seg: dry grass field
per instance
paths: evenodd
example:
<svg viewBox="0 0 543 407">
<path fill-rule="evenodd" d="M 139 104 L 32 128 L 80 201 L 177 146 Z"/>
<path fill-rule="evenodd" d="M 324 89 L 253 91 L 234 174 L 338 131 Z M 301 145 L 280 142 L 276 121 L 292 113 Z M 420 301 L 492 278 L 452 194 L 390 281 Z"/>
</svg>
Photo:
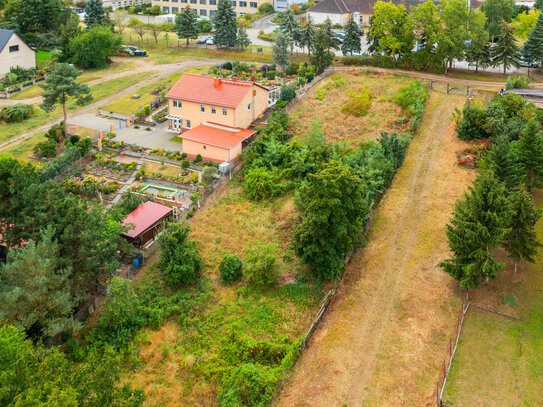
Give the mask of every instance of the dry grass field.
<svg viewBox="0 0 543 407">
<path fill-rule="evenodd" d="M 292 126 L 301 138 L 309 131 L 312 121 L 316 119 L 320 120 L 328 142 L 345 141 L 355 147 L 360 141 L 378 138 L 382 131 L 394 132 L 392 131 L 405 132 L 408 128 L 403 111 L 394 101 L 395 96 L 398 92 L 399 88 L 412 82 L 413 78 L 398 76 L 387 73 L 366 73 L 362 70 L 353 70 L 349 72 L 343 72 L 339 75 L 333 75 L 323 80 L 305 95 L 302 103 L 295 108 L 291 115 L 293 121 Z M 357 91 L 363 88 L 368 88 L 372 94 L 372 104 L 366 116 L 356 117 L 340 111 L 349 98 L 347 92 Z"/>
<path fill-rule="evenodd" d="M 511 262 L 507 262 L 506 268 L 495 281 L 491 281 L 488 286 L 473 291 L 470 296 L 472 302 L 506 314 L 521 318 L 524 322 L 511 320 L 473 307 L 467 314 L 459 344 L 444 393 L 443 400 L 452 407 L 493 407 L 510 406 L 537 407 L 543 405 L 543 311 L 541 306 L 543 302 L 543 250 L 540 248 L 538 260 L 534 265 L 522 263 L 515 274 Z M 543 209 L 543 194 L 538 190 L 535 197 L 539 207 Z M 540 220 L 538 226 L 538 238 L 543 242 L 543 220 Z"/>
</svg>

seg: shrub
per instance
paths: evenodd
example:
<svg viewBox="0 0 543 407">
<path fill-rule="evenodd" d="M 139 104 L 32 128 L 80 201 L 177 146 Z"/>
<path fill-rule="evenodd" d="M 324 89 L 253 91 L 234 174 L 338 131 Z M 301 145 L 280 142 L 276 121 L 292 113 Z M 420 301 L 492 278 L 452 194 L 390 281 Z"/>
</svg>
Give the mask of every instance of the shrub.
<svg viewBox="0 0 543 407">
<path fill-rule="evenodd" d="M 199 163 L 200 162 L 204 159 L 202 158 L 201 154 L 197 154 L 195 158 L 195 162 Z"/>
<path fill-rule="evenodd" d="M 192 172 L 189 176 L 189 181 L 193 183 L 197 183 L 199 179 L 199 174 L 196 172 Z"/>
<path fill-rule="evenodd" d="M 245 177 L 247 192 L 250 199 L 259 200 L 273 196 L 275 193 L 276 182 L 272 173 L 269 169 L 262 167 L 250 168 Z"/>
<path fill-rule="evenodd" d="M 370 90 L 365 88 L 357 92 L 353 91 L 351 92 L 347 92 L 347 96 L 349 97 L 349 101 L 341 108 L 341 111 L 356 117 L 365 116 L 367 113 L 371 105 L 371 100 L 372 96 Z"/>
<path fill-rule="evenodd" d="M 296 85 L 292 85 L 282 86 L 280 94 L 280 99 L 288 102 L 292 100 L 296 95 Z"/>
<path fill-rule="evenodd" d="M 224 70 L 229 70 L 231 71 L 233 67 L 232 63 L 230 62 L 225 62 L 222 66 Z"/>
<path fill-rule="evenodd" d="M 239 279 L 242 275 L 242 268 L 243 264 L 241 258 L 236 255 L 225 255 L 219 266 L 220 275 L 222 280 L 224 284 L 230 284 Z"/>
<path fill-rule="evenodd" d="M 34 113 L 33 106 L 27 104 L 17 103 L 17 104 L 10 106 L 3 107 L 0 113 L 0 120 L 3 120 L 7 122 L 21 122 L 31 117 Z"/>
<path fill-rule="evenodd" d="M 278 274 L 278 269 L 274 252 L 276 251 L 276 247 L 272 245 L 264 245 L 258 244 L 248 250 L 249 255 L 245 263 L 245 268 L 244 272 L 246 279 L 249 284 L 260 288 L 277 284 Z"/>
<path fill-rule="evenodd" d="M 514 76 L 509 76 L 506 82 L 506 88 L 509 89 L 513 89 L 526 88 L 528 87 L 530 82 L 530 78 L 526 76 L 520 75 L 512 75 Z"/>
<path fill-rule="evenodd" d="M 276 107 L 280 109 L 284 108 L 289 102 L 285 100 L 280 100 L 276 102 Z"/>
<path fill-rule="evenodd" d="M 53 140 L 49 140 L 41 142 L 34 147 L 34 154 L 44 157 L 54 157 L 56 154 L 56 149 L 57 143 Z"/>
<path fill-rule="evenodd" d="M 210 33 L 213 28 L 213 27 L 210 21 L 208 20 L 200 19 L 196 22 L 196 26 L 197 28 L 199 33 Z"/>
<path fill-rule="evenodd" d="M 143 114 L 144 116 L 148 116 L 151 112 L 151 107 L 149 105 L 145 105 L 143 109 Z"/>
<path fill-rule="evenodd" d="M 461 118 L 457 124 L 456 129 L 458 136 L 461 140 L 468 141 L 488 137 L 488 134 L 485 127 L 486 123 L 486 115 L 484 109 L 477 105 L 466 105 L 462 111 Z"/>
<path fill-rule="evenodd" d="M 191 164 L 191 161 L 187 159 L 184 159 L 183 161 L 182 159 L 181 166 L 184 170 L 185 169 L 189 168 Z"/>
<path fill-rule="evenodd" d="M 188 238 L 190 229 L 188 225 L 177 223 L 171 223 L 158 240 L 161 250 L 159 263 L 159 268 L 162 273 L 164 281 L 171 286 L 192 284 L 196 281 L 203 266 L 203 262 L 201 257 L 196 248 L 196 243 Z"/>
<path fill-rule="evenodd" d="M 219 407 L 264 407 L 269 405 L 273 396 L 279 379 L 275 369 L 257 364 L 250 363 L 246 363 L 237 367 L 226 379 L 223 384 L 223 389 L 219 395 Z"/>
<path fill-rule="evenodd" d="M 291 63 L 287 69 L 286 71 L 287 75 L 294 75 L 298 73 L 299 68 L 299 64 L 295 63 Z"/>
<path fill-rule="evenodd" d="M 214 179 L 214 175 L 216 171 L 214 167 L 211 167 L 209 166 L 204 169 L 202 177 L 205 181 L 209 182 L 213 180 Z"/>
<path fill-rule="evenodd" d="M 112 32 L 109 26 L 96 26 L 89 29 L 81 35 L 75 37 L 70 40 L 70 48 L 73 54 L 73 62 L 77 65 L 86 69 L 93 68 L 102 68 L 106 66 L 109 56 L 115 53 L 119 50 L 121 43 L 121 36 Z"/>
<path fill-rule="evenodd" d="M 316 96 L 315 96 L 317 100 L 322 100 L 326 97 L 327 93 L 326 89 L 322 88 L 321 89 L 317 89 L 316 94 Z"/>
<path fill-rule="evenodd" d="M 269 80 L 274 80 L 276 76 L 276 72 L 275 70 L 271 70 L 266 73 L 266 78 Z"/>
<path fill-rule="evenodd" d="M 411 132 L 416 131 L 420 125 L 425 103 L 429 96 L 428 89 L 417 80 L 407 86 L 401 87 L 395 99 L 396 103 L 405 111 L 407 112 L 410 118 L 410 128 Z"/>
<path fill-rule="evenodd" d="M 272 4 L 270 3 L 262 3 L 258 8 L 258 12 L 261 14 L 269 14 L 274 12 L 274 8 Z"/>
</svg>

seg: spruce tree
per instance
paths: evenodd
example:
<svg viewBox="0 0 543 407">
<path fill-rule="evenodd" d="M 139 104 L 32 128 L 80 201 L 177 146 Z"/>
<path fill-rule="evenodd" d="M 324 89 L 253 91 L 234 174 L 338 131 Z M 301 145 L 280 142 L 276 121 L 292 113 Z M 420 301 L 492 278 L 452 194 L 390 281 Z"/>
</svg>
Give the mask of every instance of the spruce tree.
<svg viewBox="0 0 543 407">
<path fill-rule="evenodd" d="M 346 33 L 343 44 L 341 46 L 342 53 L 345 55 L 350 53 L 352 56 L 353 52 L 361 53 L 361 39 L 358 31 L 359 29 L 358 25 L 354 21 L 352 17 L 348 22 L 345 27 L 345 33 Z"/>
<path fill-rule="evenodd" d="M 321 27 L 315 35 L 314 44 L 313 46 L 314 50 L 314 55 L 310 57 L 311 63 L 315 66 L 317 73 L 321 72 L 333 63 L 334 53 L 330 50 L 334 47 L 330 37 L 328 35 L 325 27 Z"/>
<path fill-rule="evenodd" d="M 536 120 L 532 120 L 527 125 L 522 133 L 516 146 L 517 158 L 523 170 L 523 182 L 530 192 L 532 188 L 543 186 L 543 134 L 539 124 Z"/>
<path fill-rule="evenodd" d="M 504 74 L 506 74 L 507 69 L 511 66 L 520 67 L 520 51 L 518 46 L 516 43 L 516 39 L 514 35 L 514 26 L 505 22 L 502 22 L 500 36 L 497 42 L 497 46 L 494 48 L 492 60 L 495 65 L 503 64 Z"/>
<path fill-rule="evenodd" d="M 236 15 L 233 9 L 232 2 L 229 0 L 218 0 L 216 15 L 214 19 L 215 25 L 214 43 L 218 46 L 231 47 L 235 47 L 237 42 L 237 28 Z"/>
<path fill-rule="evenodd" d="M 251 45 L 251 41 L 248 35 L 244 26 L 243 25 L 239 25 L 238 29 L 237 38 L 237 46 L 238 46 L 240 50 L 242 50 L 250 45 Z"/>
<path fill-rule="evenodd" d="M 108 23 L 108 19 L 103 6 L 102 0 L 87 0 L 85 8 L 85 16 L 84 21 L 88 28 L 99 25 L 104 25 Z"/>
<path fill-rule="evenodd" d="M 537 253 L 537 248 L 541 245 L 537 239 L 535 226 L 541 215 L 541 211 L 536 209 L 530 194 L 522 188 L 511 196 L 512 206 L 512 216 L 510 224 L 510 230 L 505 236 L 504 241 L 504 245 L 508 253 L 514 260 L 514 271 L 516 272 L 517 268 L 517 264 L 522 258 L 534 264 Z"/>
<path fill-rule="evenodd" d="M 308 56 L 311 56 L 311 52 L 313 45 L 315 34 L 315 28 L 311 20 L 311 17 L 308 17 L 302 25 L 301 27 L 299 45 L 302 48 L 307 47 L 308 51 Z"/>
<path fill-rule="evenodd" d="M 486 155 L 482 164 L 483 169 L 492 171 L 498 180 L 503 183 L 508 191 L 510 191 L 521 184 L 523 176 L 523 171 L 511 147 L 511 143 L 506 135 L 500 135 L 497 138 L 491 149 Z"/>
<path fill-rule="evenodd" d="M 339 40 L 336 36 L 332 35 L 334 34 L 332 27 L 332 24 L 330 18 L 326 18 L 326 19 L 322 27 L 322 28 L 326 34 L 326 35 L 329 39 L 331 47 L 336 50 L 340 49 L 340 44 Z"/>
<path fill-rule="evenodd" d="M 450 248 L 453 253 L 452 257 L 443 261 L 438 265 L 446 272 L 459 281 L 460 286 L 468 288 L 477 288 L 482 280 L 486 282 L 491 278 L 496 278 L 497 273 L 503 268 L 504 264 L 498 262 L 493 256 L 493 251 L 500 246 L 504 237 L 509 231 L 508 227 L 511 219 L 511 204 L 504 185 L 498 181 L 491 171 L 487 171 L 480 174 L 468 191 L 456 203 L 453 217 L 447 227 L 447 235 Z"/>
<path fill-rule="evenodd" d="M 286 33 L 280 32 L 276 39 L 272 49 L 272 58 L 275 63 L 281 67 L 285 72 L 289 65 L 289 57 L 288 48 L 290 43 L 289 38 Z"/>
<path fill-rule="evenodd" d="M 540 13 L 536 24 L 530 33 L 527 40 L 524 44 L 522 51 L 522 55 L 524 60 L 528 62 L 536 62 L 543 63 L 543 13 Z"/>
<path fill-rule="evenodd" d="M 189 39 L 196 39 L 198 36 L 197 17 L 195 11 L 191 9 L 188 4 L 185 9 L 179 14 L 175 15 L 175 29 L 179 38 L 186 38 L 186 46 L 189 46 Z"/>
<path fill-rule="evenodd" d="M 295 15 L 291 9 L 288 9 L 282 16 L 279 23 L 280 28 L 282 32 L 292 39 L 291 46 L 291 52 L 293 52 L 293 48 L 294 44 L 299 42 L 300 38 L 300 30 L 299 23 Z"/>
</svg>

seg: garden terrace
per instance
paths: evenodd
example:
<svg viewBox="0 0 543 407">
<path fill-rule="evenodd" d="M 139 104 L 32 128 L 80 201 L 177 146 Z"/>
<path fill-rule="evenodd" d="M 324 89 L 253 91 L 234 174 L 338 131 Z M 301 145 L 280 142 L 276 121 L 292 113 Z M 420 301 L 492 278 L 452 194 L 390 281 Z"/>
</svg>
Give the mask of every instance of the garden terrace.
<svg viewBox="0 0 543 407">
<path fill-rule="evenodd" d="M 301 138 L 309 131 L 312 122 L 319 118 L 328 142 L 343 141 L 354 147 L 360 142 L 378 138 L 382 131 L 406 133 L 409 129 L 407 116 L 394 100 L 400 88 L 412 82 L 411 78 L 389 74 L 370 73 L 367 71 L 354 69 L 344 72 L 340 75 L 333 75 L 321 81 L 318 85 L 313 87 L 303 98 L 303 102 L 295 107 L 291 114 L 293 132 Z M 354 116 L 341 110 L 349 100 L 348 92 L 359 92 L 366 87 L 371 92 L 370 105 L 366 115 Z"/>
</svg>

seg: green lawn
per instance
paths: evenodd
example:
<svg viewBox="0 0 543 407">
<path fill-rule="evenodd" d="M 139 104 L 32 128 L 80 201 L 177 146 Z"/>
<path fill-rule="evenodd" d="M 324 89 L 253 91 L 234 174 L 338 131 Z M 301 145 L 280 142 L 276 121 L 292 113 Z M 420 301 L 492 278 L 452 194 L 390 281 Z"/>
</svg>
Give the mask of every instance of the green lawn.
<svg viewBox="0 0 543 407">
<path fill-rule="evenodd" d="M 458 348 L 444 393 L 443 401 L 452 407 L 510 407 L 540 407 L 543 403 L 543 310 L 541 306 L 543 302 L 543 250 L 540 248 L 537 264 L 522 267 L 515 275 L 509 271 L 499 276 L 497 281 L 491 283 L 490 288 L 495 303 L 491 307 L 509 315 L 517 315 L 526 322 L 519 322 L 473 308 L 467 314 Z M 543 242 L 543 219 L 538 222 L 538 239 Z M 539 207 L 543 209 L 543 195 L 540 191 L 537 201 Z"/>
<path fill-rule="evenodd" d="M 39 50 L 36 53 L 36 64 L 38 69 L 42 69 L 49 61 L 51 61 L 51 51 Z"/>
</svg>

